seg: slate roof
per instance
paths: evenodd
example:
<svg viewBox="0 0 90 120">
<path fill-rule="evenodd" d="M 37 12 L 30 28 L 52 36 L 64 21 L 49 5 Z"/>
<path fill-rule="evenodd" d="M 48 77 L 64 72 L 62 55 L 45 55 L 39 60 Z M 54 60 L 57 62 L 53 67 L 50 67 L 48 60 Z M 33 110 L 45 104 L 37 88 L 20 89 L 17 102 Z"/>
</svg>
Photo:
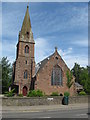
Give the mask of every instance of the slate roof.
<svg viewBox="0 0 90 120">
<path fill-rule="evenodd" d="M 35 69 L 35 76 L 37 74 L 39 70 L 43 68 L 43 67 L 54 54 L 53 52 L 53 54 L 43 60 L 36 64 Z"/>
<path fill-rule="evenodd" d="M 75 83 L 76 87 L 83 87 L 83 86 L 76 82 Z"/>
<path fill-rule="evenodd" d="M 37 75 L 37 74 L 43 67 L 48 61 L 55 53 L 56 51 L 57 53 L 61 58 L 65 65 L 68 69 L 69 70 L 68 66 L 66 64 L 62 58 L 59 54 L 56 47 L 55 48 L 55 52 L 43 60 L 36 64 L 35 68 L 35 72 L 34 76 Z M 73 77 L 74 77 L 74 76 L 73 75 Z"/>
</svg>

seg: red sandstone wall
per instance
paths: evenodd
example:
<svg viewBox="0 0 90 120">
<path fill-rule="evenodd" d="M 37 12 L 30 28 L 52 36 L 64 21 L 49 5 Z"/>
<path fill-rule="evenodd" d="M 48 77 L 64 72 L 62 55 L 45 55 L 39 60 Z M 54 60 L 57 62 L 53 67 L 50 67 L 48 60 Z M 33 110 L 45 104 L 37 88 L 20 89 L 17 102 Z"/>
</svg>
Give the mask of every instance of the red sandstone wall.
<svg viewBox="0 0 90 120">
<path fill-rule="evenodd" d="M 69 70 L 62 59 L 61 58 L 56 51 L 55 53 L 48 61 L 44 66 L 41 70 L 40 68 L 40 70 L 37 74 L 37 79 L 35 83 L 35 89 L 39 89 L 46 93 L 48 95 L 49 95 L 53 92 L 58 91 L 58 93 L 60 93 L 64 94 L 65 91 L 69 91 L 71 96 L 75 94 L 75 89 L 73 84 L 71 88 L 70 89 L 70 91 L 68 88 L 66 84 L 67 80 L 66 74 L 67 70 Z M 53 66 L 55 66 L 57 63 L 61 68 L 63 72 L 63 86 L 51 86 L 51 77 Z M 58 60 L 54 57 L 58 56 L 59 59 Z"/>
<path fill-rule="evenodd" d="M 33 70 L 32 76 L 33 75 L 35 71 L 35 67 L 34 54 L 34 44 L 22 42 L 19 42 L 19 46 L 18 57 L 16 60 L 16 64 L 15 75 L 15 81 L 14 81 L 17 86 L 18 84 L 20 88 L 19 93 L 22 93 L 22 90 L 25 85 L 28 89 L 29 91 L 31 80 L 31 57 L 33 61 L 33 68 L 32 66 Z M 24 79 L 24 71 L 27 70 L 28 71 L 28 75 L 27 79 Z M 29 47 L 29 53 L 25 53 L 24 50 L 25 52 L 25 46 L 28 45 Z M 27 63 L 26 65 L 26 61 L 27 59 Z"/>
</svg>

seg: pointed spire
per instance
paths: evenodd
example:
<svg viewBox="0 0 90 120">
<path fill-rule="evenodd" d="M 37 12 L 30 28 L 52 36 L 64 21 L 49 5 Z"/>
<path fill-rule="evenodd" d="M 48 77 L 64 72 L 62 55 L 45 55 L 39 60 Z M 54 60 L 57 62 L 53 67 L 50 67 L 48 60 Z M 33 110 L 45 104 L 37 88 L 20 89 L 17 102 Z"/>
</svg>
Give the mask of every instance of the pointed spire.
<svg viewBox="0 0 90 120">
<path fill-rule="evenodd" d="M 31 30 L 31 23 L 29 13 L 29 6 L 27 4 L 27 8 L 25 16 L 23 22 L 21 30 L 21 34 L 24 35 L 26 35 L 28 31 L 29 34 Z"/>
</svg>

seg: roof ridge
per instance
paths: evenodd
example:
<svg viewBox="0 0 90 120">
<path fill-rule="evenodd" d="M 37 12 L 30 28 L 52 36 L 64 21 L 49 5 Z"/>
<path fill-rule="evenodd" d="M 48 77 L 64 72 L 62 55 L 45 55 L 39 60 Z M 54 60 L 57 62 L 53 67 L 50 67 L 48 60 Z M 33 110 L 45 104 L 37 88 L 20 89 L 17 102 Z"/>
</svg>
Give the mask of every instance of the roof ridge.
<svg viewBox="0 0 90 120">
<path fill-rule="evenodd" d="M 54 53 L 44 59 L 37 63 L 36 65 L 40 63 L 54 55 Z"/>
</svg>

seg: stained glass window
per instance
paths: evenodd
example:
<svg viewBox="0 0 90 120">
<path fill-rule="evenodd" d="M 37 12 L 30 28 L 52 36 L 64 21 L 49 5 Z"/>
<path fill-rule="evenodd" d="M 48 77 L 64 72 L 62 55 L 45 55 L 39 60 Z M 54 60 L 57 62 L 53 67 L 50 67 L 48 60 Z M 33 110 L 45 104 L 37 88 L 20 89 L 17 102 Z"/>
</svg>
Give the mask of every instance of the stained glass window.
<svg viewBox="0 0 90 120">
<path fill-rule="evenodd" d="M 61 68 L 57 65 L 53 67 L 51 79 L 51 85 L 62 85 L 62 72 Z"/>
</svg>

